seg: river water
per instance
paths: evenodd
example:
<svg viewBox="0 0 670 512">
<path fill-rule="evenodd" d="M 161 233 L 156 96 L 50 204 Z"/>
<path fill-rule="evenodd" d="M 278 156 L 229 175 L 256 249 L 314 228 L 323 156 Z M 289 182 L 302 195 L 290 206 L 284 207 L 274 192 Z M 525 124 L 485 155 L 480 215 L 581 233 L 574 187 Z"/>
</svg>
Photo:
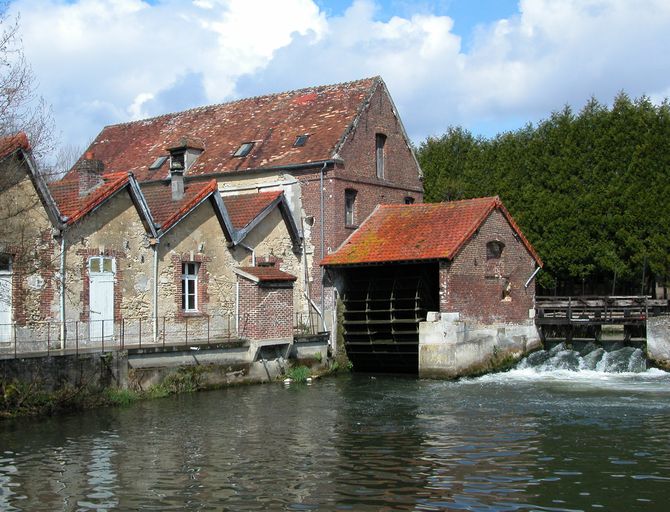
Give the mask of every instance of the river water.
<svg viewBox="0 0 670 512">
<path fill-rule="evenodd" d="M 0 510 L 474 510 L 478 511 L 551 510 L 670 511 L 670 373 L 639 368 L 621 373 L 547 365 L 548 359 L 571 360 L 562 350 L 508 372 L 457 382 L 429 381 L 408 377 L 348 375 L 329 377 L 307 384 L 247 386 L 143 402 L 126 408 L 101 409 L 52 418 L 13 420 L 0 423 Z"/>
</svg>

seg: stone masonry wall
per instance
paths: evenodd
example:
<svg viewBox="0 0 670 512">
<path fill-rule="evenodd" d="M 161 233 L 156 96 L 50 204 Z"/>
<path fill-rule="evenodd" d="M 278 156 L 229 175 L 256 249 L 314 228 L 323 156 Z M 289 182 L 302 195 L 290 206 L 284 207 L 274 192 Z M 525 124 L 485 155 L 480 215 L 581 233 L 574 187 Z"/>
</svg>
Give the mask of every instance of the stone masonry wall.
<svg viewBox="0 0 670 512">
<path fill-rule="evenodd" d="M 440 311 L 445 312 L 459 312 L 462 320 L 484 324 L 505 323 L 521 323 L 529 321 L 529 309 L 534 307 L 534 286 L 524 287 L 526 281 L 534 271 L 535 262 L 500 211 L 495 210 L 451 263 L 443 262 L 440 267 Z M 487 259 L 486 244 L 491 241 L 498 241 L 504 243 L 504 248 L 500 259 Z"/>
<path fill-rule="evenodd" d="M 66 319 L 71 322 L 75 320 L 87 321 L 89 317 L 89 280 L 88 259 L 93 256 L 104 256 L 113 257 L 116 262 L 116 269 L 114 289 L 114 316 L 116 320 L 151 316 L 151 283 L 153 252 L 149 245 L 144 226 L 128 192 L 123 190 L 110 199 L 99 208 L 76 223 L 66 234 Z"/>
<path fill-rule="evenodd" d="M 59 250 L 53 239 L 51 224 L 32 182 L 28 176 L 25 164 L 13 159 L 5 159 L 0 170 L 0 253 L 8 254 L 12 259 L 12 319 L 19 327 L 29 322 L 56 320 L 58 316 L 58 301 L 55 295 L 58 287 L 57 279 Z"/>
<path fill-rule="evenodd" d="M 202 317 L 206 315 L 221 317 L 234 314 L 235 302 L 235 277 L 232 268 L 237 264 L 230 250 L 219 222 L 209 201 L 200 205 L 163 237 L 159 245 L 159 293 L 158 316 L 181 320 L 187 317 Z M 182 282 L 182 262 L 198 262 L 197 287 L 197 311 L 184 313 L 181 306 Z"/>
</svg>

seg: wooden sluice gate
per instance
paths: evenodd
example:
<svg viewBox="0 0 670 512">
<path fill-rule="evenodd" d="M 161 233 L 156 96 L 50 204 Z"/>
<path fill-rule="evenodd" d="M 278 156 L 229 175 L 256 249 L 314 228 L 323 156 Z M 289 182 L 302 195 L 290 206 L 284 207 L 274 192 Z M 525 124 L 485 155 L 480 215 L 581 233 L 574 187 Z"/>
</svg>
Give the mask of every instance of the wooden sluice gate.
<svg viewBox="0 0 670 512">
<path fill-rule="evenodd" d="M 629 342 L 633 340 L 644 341 L 646 337 L 646 324 L 648 318 L 670 314 L 670 301 L 663 299 L 653 299 L 647 296 L 537 296 L 535 321 L 543 339 L 563 339 L 570 341 L 578 339 L 600 341 L 606 338 Z"/>
</svg>

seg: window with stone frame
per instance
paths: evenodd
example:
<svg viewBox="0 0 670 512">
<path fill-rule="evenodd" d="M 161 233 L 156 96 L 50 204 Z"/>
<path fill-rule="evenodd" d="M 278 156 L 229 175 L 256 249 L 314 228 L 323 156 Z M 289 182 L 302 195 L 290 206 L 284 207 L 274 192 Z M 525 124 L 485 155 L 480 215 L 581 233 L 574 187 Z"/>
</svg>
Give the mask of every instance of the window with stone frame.
<svg viewBox="0 0 670 512">
<path fill-rule="evenodd" d="M 182 262 L 181 293 L 181 307 L 184 312 L 198 312 L 198 278 L 199 262 Z"/>
</svg>

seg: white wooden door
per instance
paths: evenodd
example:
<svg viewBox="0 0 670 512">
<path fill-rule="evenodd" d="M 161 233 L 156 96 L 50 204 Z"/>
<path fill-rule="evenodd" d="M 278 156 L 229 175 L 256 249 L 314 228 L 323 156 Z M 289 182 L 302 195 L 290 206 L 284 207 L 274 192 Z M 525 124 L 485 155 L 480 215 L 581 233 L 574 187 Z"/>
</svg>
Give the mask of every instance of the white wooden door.
<svg viewBox="0 0 670 512">
<path fill-rule="evenodd" d="M 0 271 L 0 342 L 4 342 L 11 341 L 12 325 L 11 327 L 12 317 L 12 278 L 11 273 Z"/>
<path fill-rule="evenodd" d="M 89 290 L 90 326 L 90 340 L 100 342 L 104 339 L 109 340 L 113 339 L 114 333 L 114 294 L 115 262 L 113 258 L 105 257 L 92 257 L 89 261 L 89 282 L 90 286 Z"/>
</svg>

